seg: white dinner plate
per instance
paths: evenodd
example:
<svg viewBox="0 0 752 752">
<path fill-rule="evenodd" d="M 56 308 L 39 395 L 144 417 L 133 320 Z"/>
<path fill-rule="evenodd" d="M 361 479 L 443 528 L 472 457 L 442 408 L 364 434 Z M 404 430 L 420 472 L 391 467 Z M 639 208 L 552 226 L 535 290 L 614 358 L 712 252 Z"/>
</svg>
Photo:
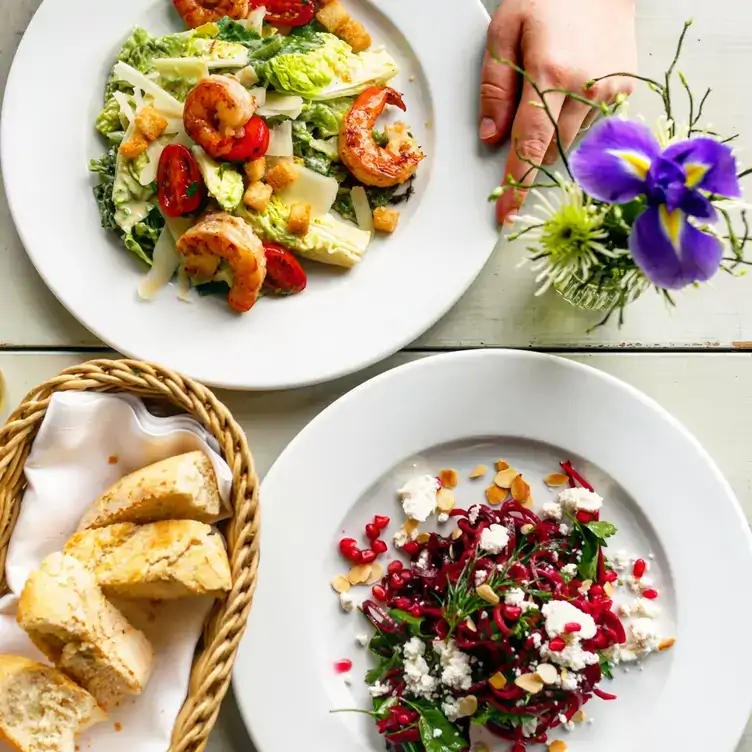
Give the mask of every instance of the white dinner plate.
<svg viewBox="0 0 752 752">
<path fill-rule="evenodd" d="M 369 716 L 353 713 L 330 714 L 333 709 L 371 707 L 363 678 L 368 662 L 366 651 L 355 645 L 354 636 L 372 631 L 361 613 L 343 614 L 329 582 L 347 569 L 336 549 L 344 534 L 355 538 L 375 513 L 402 519 L 395 491 L 407 476 L 453 466 L 464 480 L 474 466 L 504 457 L 526 476 L 538 503 L 548 493 L 541 479 L 569 458 L 605 498 L 602 516 L 620 529 L 608 548 L 652 556 L 650 573 L 660 592 L 662 633 L 678 638 L 672 650 L 647 657 L 643 671 L 619 671 L 605 688 L 619 696 L 615 703 L 592 699 L 586 713 L 595 720 L 563 734 L 572 752 L 705 752 L 734 752 L 752 706 L 752 692 L 744 680 L 752 673 L 752 652 L 745 647 L 752 609 L 748 580 L 752 569 L 752 537 L 734 494 L 705 450 L 675 419 L 639 391 L 599 371 L 552 356 L 512 351 L 477 351 L 430 357 L 388 372 L 351 391 L 313 420 L 285 450 L 262 484 L 261 579 L 234 672 L 234 693 L 259 752 L 311 749 L 335 752 L 380 752 L 384 747 Z M 481 501 L 486 483 L 462 480 L 455 494 L 461 507 Z M 334 669 L 335 660 L 353 659 L 350 687 Z M 369 590 L 352 588 L 358 603 Z M 508 752 L 509 744 L 501 743 L 493 749 Z"/>
<path fill-rule="evenodd" d="M 347 7 L 366 24 L 376 43 L 385 43 L 401 67 L 394 86 L 405 93 L 408 120 L 428 156 L 419 169 L 415 196 L 404 206 L 397 233 L 374 241 L 359 266 L 349 272 L 312 264 L 307 291 L 291 298 L 264 298 L 247 314 L 238 317 L 218 296 L 186 304 L 168 287 L 153 303 L 140 302 L 135 291 L 145 269 L 112 234 L 101 229 L 87 162 L 106 150 L 93 124 L 102 104 L 105 81 L 122 43 L 136 24 L 153 33 L 169 33 L 185 29 L 169 0 L 132 0 L 103 3 L 99 0 L 44 0 L 19 46 L 7 86 L 2 116 L 2 163 L 9 204 L 23 244 L 42 278 L 67 309 L 101 339 L 127 355 L 157 361 L 214 386 L 254 389 L 288 388 L 329 380 L 368 366 L 413 341 L 450 309 L 479 273 L 494 248 L 498 235 L 487 197 L 499 178 L 501 159 L 490 157 L 477 136 L 480 67 L 489 17 L 477 0 L 435 0 L 429 4 L 402 0 L 344 0 Z"/>
</svg>

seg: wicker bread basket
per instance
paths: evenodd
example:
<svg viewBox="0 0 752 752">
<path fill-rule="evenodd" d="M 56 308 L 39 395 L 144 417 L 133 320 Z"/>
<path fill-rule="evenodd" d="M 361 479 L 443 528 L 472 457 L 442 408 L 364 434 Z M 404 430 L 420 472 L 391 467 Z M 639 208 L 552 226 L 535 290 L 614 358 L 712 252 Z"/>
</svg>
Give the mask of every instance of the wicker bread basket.
<svg viewBox="0 0 752 752">
<path fill-rule="evenodd" d="M 0 596 L 6 592 L 5 561 L 8 546 L 26 485 L 23 468 L 53 393 L 64 391 L 125 392 L 144 398 L 150 407 L 156 402 L 155 412 L 187 413 L 198 419 L 219 443 L 221 453 L 233 473 L 232 501 L 233 517 L 224 524 L 223 530 L 228 546 L 234 588 L 225 599 L 217 602 L 207 618 L 202 639 L 194 660 L 187 697 L 175 725 L 169 752 L 199 752 L 204 749 L 229 685 L 237 647 L 245 627 L 256 585 L 259 557 L 259 483 L 244 433 L 223 404 L 204 386 L 158 365 L 132 360 L 94 360 L 68 369 L 32 390 L 0 430 Z"/>
</svg>

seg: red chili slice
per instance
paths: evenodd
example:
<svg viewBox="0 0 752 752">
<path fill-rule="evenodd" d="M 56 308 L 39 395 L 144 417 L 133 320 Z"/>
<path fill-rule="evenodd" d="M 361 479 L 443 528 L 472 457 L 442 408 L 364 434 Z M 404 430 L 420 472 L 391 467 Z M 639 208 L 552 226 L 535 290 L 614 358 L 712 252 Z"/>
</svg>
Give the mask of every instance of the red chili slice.
<svg viewBox="0 0 752 752">
<path fill-rule="evenodd" d="M 307 282 L 306 274 L 299 262 L 291 252 L 278 244 L 270 243 L 264 243 L 267 268 L 265 283 L 266 289 L 276 295 L 290 295 L 298 293 L 305 289 Z"/>
<path fill-rule="evenodd" d="M 313 20 L 315 12 L 315 5 L 313 0 L 251 0 L 250 4 L 252 8 L 264 6 L 267 11 L 264 19 L 270 23 L 282 26 L 295 27 L 304 26 Z"/>
<path fill-rule="evenodd" d="M 260 117 L 254 116 L 243 126 L 244 134 L 235 139 L 233 147 L 225 157 L 226 160 L 239 162 L 257 159 L 265 155 L 269 147 L 270 139 L 270 132 L 266 122 Z"/>
<path fill-rule="evenodd" d="M 163 149 L 159 162 L 157 183 L 159 204 L 162 210 L 167 216 L 176 217 L 196 211 L 202 203 L 205 187 L 197 164 L 193 156 L 185 146 L 178 144 L 170 144 Z"/>
</svg>

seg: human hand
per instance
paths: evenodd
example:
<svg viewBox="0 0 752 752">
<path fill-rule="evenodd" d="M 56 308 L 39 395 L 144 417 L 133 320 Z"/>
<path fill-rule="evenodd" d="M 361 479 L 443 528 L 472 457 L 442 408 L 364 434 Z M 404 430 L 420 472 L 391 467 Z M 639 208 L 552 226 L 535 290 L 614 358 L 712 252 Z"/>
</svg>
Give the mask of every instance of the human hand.
<svg viewBox="0 0 752 752">
<path fill-rule="evenodd" d="M 545 111 L 531 104 L 540 100 L 530 83 L 498 59 L 506 59 L 526 71 L 541 90 L 559 88 L 581 94 L 596 103 L 611 103 L 619 93 L 631 94 L 634 80 L 623 77 L 607 78 L 586 91 L 583 86 L 591 79 L 617 72 L 634 72 L 636 65 L 635 0 L 503 0 L 490 25 L 482 76 L 480 138 L 488 144 L 498 143 L 511 132 L 512 145 L 504 173 L 504 184 L 510 177 L 529 186 L 534 181 L 535 173 L 521 157 L 536 163 L 553 164 L 559 157 L 554 127 Z M 558 122 L 560 142 L 564 150 L 569 148 L 582 128 L 588 126 L 598 113 L 589 106 L 557 92 L 548 94 L 545 98 L 552 115 Z M 526 190 L 505 190 L 497 204 L 497 216 L 500 223 L 515 214 L 524 201 Z"/>
</svg>

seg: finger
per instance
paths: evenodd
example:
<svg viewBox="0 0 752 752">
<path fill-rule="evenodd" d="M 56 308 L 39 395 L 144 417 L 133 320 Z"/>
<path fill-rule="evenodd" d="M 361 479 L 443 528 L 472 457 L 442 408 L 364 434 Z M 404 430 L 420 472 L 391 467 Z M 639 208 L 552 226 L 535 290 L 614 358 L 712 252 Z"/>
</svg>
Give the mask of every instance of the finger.
<svg viewBox="0 0 752 752">
<path fill-rule="evenodd" d="M 559 139 L 562 148 L 565 152 L 572 146 L 582 127 L 585 119 L 590 113 L 591 108 L 587 105 L 568 98 L 564 103 L 558 123 Z M 559 145 L 556 139 L 552 139 L 543 162 L 548 165 L 555 163 L 560 158 Z"/>
<path fill-rule="evenodd" d="M 521 23 L 516 14 L 505 12 L 503 4 L 490 24 L 481 78 L 480 126 L 479 128 L 480 138 L 488 143 L 496 143 L 506 136 L 512 122 L 519 92 L 519 76 L 512 68 L 499 61 L 505 59 L 517 65 L 517 50 Z"/>
<path fill-rule="evenodd" d="M 535 179 L 538 170 L 531 170 L 530 161 L 537 165 L 541 164 L 554 135 L 554 125 L 546 112 L 533 104 L 540 101 L 530 83 L 524 82 L 520 104 L 512 128 L 512 143 L 505 170 L 503 184 L 507 183 L 510 177 L 529 186 Z M 505 221 L 511 214 L 516 213 L 524 201 L 527 191 L 523 189 L 510 189 L 504 191 L 497 204 L 497 216 L 500 223 Z M 565 95 L 553 92 L 545 97 L 552 119 L 557 120 L 563 107 Z"/>
<path fill-rule="evenodd" d="M 596 121 L 598 117 L 602 114 L 600 110 L 593 108 L 584 120 L 582 128 L 584 130 L 588 128 Z"/>
</svg>

